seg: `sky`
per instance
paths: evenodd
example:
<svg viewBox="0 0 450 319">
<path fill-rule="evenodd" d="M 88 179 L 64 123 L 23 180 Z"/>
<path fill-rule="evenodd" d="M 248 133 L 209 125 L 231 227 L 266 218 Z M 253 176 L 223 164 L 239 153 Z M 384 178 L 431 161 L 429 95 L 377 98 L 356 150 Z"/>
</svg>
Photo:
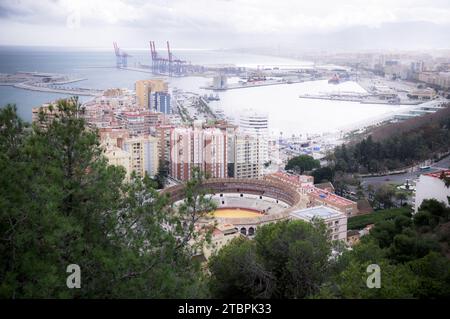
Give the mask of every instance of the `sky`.
<svg viewBox="0 0 450 319">
<path fill-rule="evenodd" d="M 147 48 L 149 40 L 155 40 L 161 47 L 168 39 L 175 48 L 196 48 L 200 49 L 270 47 L 304 49 L 421 49 L 450 48 L 450 0 L 243 0 L 0 0 L 0 45 L 63 46 L 109 48 L 114 40 L 123 48 Z"/>
</svg>

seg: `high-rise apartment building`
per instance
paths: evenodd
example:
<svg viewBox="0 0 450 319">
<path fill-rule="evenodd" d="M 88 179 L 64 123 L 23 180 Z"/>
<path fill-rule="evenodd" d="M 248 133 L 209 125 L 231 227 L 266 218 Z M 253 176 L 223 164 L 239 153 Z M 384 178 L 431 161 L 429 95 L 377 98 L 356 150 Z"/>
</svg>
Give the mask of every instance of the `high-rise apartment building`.
<svg viewBox="0 0 450 319">
<path fill-rule="evenodd" d="M 240 115 L 239 122 L 239 128 L 235 138 L 235 177 L 240 178 L 259 178 L 262 174 L 264 165 L 268 160 L 268 137 L 269 133 L 268 122 L 268 118 L 267 114 L 259 113 L 250 110 L 246 110 Z"/>
<path fill-rule="evenodd" d="M 106 149 L 104 154 L 108 161 L 109 165 L 122 166 L 125 170 L 125 174 L 126 172 L 125 178 L 129 181 L 132 171 L 131 155 L 128 151 L 123 150 L 116 146 L 111 146 L 107 148 Z"/>
<path fill-rule="evenodd" d="M 203 172 L 210 177 L 217 178 L 223 178 L 227 177 L 227 138 L 226 133 L 217 128 L 203 128 L 198 126 L 193 128 L 176 128 L 171 131 L 170 140 L 170 162 L 171 166 L 170 173 L 173 178 L 180 180 L 187 180 L 191 178 L 193 168 L 198 167 Z"/>
<path fill-rule="evenodd" d="M 161 125 L 156 127 L 156 136 L 158 139 L 158 155 L 160 163 L 167 163 L 167 165 L 170 161 L 170 141 L 171 131 L 176 127 L 172 125 Z"/>
<path fill-rule="evenodd" d="M 169 114 L 171 112 L 170 95 L 168 92 L 168 84 L 162 80 L 140 80 L 135 82 L 136 100 L 137 104 L 141 107 L 153 111 L 160 112 L 165 114 Z"/>
<path fill-rule="evenodd" d="M 227 176 L 231 178 L 235 176 L 235 158 L 236 134 L 238 126 L 231 124 L 226 121 L 221 120 L 217 120 L 212 124 L 204 124 L 204 127 L 217 128 L 221 130 L 227 137 L 227 143 L 226 147 L 227 153 Z"/>
<path fill-rule="evenodd" d="M 156 130 L 156 126 L 163 124 L 165 120 L 164 114 L 147 110 L 138 110 L 136 111 L 130 111 L 120 112 L 116 113 L 116 117 L 119 122 L 132 136 L 143 135 L 149 134 Z"/>
<path fill-rule="evenodd" d="M 143 177 L 147 173 L 151 178 L 157 174 L 159 165 L 158 156 L 158 139 L 155 137 L 146 135 L 148 136 L 139 136 L 128 139 L 124 141 L 123 145 L 123 149 L 128 152 L 131 156 L 131 168 L 139 177 Z"/>
<path fill-rule="evenodd" d="M 152 98 L 154 102 L 155 110 L 156 112 L 160 112 L 164 114 L 170 114 L 171 112 L 171 97 L 169 93 L 163 92 L 157 92 L 152 95 Z"/>
<path fill-rule="evenodd" d="M 240 133 L 238 132 L 235 136 L 234 145 L 235 149 L 234 172 L 234 177 L 239 178 L 258 178 L 262 176 L 262 166 L 259 159 L 259 149 L 258 138 L 251 134 Z"/>
</svg>

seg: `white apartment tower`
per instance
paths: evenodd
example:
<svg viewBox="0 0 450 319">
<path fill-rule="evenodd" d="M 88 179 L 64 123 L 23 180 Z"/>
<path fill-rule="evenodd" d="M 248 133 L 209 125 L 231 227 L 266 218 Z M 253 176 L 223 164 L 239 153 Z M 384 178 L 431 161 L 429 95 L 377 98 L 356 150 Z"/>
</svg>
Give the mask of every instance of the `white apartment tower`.
<svg viewBox="0 0 450 319">
<path fill-rule="evenodd" d="M 258 178 L 262 175 L 264 163 L 268 162 L 268 140 L 269 136 L 268 119 L 268 115 L 264 113 L 260 113 L 250 110 L 246 110 L 240 115 L 239 122 L 239 130 L 236 135 L 235 150 L 235 177 L 240 178 Z"/>
</svg>

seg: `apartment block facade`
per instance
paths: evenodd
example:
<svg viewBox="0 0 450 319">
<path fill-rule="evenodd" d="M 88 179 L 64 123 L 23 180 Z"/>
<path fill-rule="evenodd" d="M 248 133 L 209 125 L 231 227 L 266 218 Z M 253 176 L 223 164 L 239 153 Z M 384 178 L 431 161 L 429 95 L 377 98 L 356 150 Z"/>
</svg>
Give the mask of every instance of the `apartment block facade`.
<svg viewBox="0 0 450 319">
<path fill-rule="evenodd" d="M 191 127 L 187 128 L 176 128 L 170 131 L 170 175 L 177 180 L 187 180 L 191 178 L 193 168 L 197 167 L 208 176 L 214 178 L 223 178 L 227 177 L 227 134 L 217 128 L 212 128 Z"/>
</svg>

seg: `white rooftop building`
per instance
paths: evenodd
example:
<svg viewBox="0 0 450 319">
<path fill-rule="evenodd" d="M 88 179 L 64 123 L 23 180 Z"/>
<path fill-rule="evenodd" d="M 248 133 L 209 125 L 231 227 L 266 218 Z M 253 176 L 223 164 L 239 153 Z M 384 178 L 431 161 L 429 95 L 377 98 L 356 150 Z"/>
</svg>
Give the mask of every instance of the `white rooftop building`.
<svg viewBox="0 0 450 319">
<path fill-rule="evenodd" d="M 450 197 L 450 187 L 446 187 L 444 180 L 441 178 L 444 176 L 450 178 L 450 170 L 443 171 L 439 171 L 434 173 L 422 174 L 416 184 L 416 188 L 415 203 L 414 212 L 416 213 L 418 210 L 424 199 L 435 199 L 443 202 L 447 205 L 449 205 L 448 201 L 448 197 Z"/>
<path fill-rule="evenodd" d="M 268 115 L 264 113 L 260 113 L 247 109 L 242 112 L 239 117 L 239 129 L 236 135 L 236 155 L 235 162 L 236 166 L 235 173 L 235 177 L 242 178 L 259 178 L 262 174 L 264 165 L 269 159 L 269 149 L 268 142 L 269 136 Z"/>
<path fill-rule="evenodd" d="M 335 240 L 341 240 L 346 241 L 347 235 L 347 217 L 345 214 L 338 211 L 330 207 L 324 206 L 317 206 L 313 207 L 290 212 L 290 219 L 298 219 L 310 222 L 315 218 L 323 220 L 325 224 L 330 231 L 330 239 Z"/>
</svg>

